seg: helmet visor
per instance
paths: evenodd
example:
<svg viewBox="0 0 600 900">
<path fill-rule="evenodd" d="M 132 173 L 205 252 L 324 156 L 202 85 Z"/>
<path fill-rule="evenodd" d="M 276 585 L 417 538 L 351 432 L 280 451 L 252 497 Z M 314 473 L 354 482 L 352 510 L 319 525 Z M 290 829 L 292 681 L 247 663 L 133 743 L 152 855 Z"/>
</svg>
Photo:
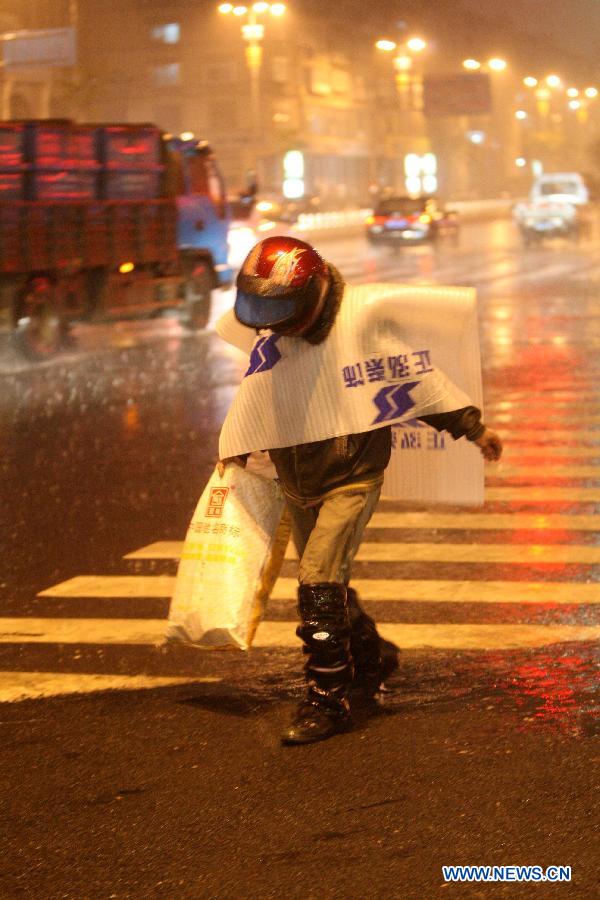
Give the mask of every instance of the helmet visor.
<svg viewBox="0 0 600 900">
<path fill-rule="evenodd" d="M 251 294 L 238 290 L 234 309 L 236 317 L 242 324 L 254 328 L 273 328 L 277 325 L 283 324 L 294 318 L 297 310 L 297 304 L 294 296 L 280 297 L 263 297 Z"/>
<path fill-rule="evenodd" d="M 255 294 L 238 288 L 234 309 L 236 318 L 244 325 L 257 329 L 267 328 L 276 331 L 283 329 L 294 328 L 302 324 L 303 320 L 309 318 L 313 309 L 320 299 L 321 286 L 318 280 L 311 277 L 306 285 L 279 296 L 268 296 Z"/>
</svg>

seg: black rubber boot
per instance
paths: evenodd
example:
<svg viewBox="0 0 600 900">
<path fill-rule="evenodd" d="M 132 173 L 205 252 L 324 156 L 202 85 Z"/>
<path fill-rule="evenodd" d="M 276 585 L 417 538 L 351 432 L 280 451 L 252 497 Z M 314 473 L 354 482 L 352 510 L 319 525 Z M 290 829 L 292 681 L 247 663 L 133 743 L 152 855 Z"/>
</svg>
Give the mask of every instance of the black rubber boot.
<svg viewBox="0 0 600 900">
<path fill-rule="evenodd" d="M 379 691 L 382 684 L 399 666 L 399 650 L 396 645 L 382 638 L 378 633 L 375 622 L 361 607 L 356 591 L 352 587 L 347 587 L 347 600 L 351 631 L 351 652 L 354 664 L 354 674 L 352 689 L 360 689 L 368 696 L 373 696 Z"/>
<path fill-rule="evenodd" d="M 348 699 L 348 691 L 352 680 L 353 670 L 350 649 L 350 629 L 345 585 L 337 583 L 321 583 L 300 586 L 298 594 L 298 611 L 301 622 L 297 629 L 297 634 L 304 642 L 303 652 L 308 656 L 305 666 L 305 673 L 308 684 L 307 696 L 299 705 L 292 722 L 282 734 L 282 744 L 305 744 L 323 740 L 349 729 L 352 724 Z"/>
</svg>

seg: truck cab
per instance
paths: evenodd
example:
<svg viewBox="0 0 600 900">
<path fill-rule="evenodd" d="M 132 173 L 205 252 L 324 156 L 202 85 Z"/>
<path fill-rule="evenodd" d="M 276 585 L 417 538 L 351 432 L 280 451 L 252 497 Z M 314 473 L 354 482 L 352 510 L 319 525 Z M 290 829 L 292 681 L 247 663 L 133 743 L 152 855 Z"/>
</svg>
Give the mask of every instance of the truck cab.
<svg viewBox="0 0 600 900">
<path fill-rule="evenodd" d="M 231 283 L 233 273 L 228 263 L 228 246 L 227 239 L 231 216 L 226 197 L 225 185 L 215 157 L 207 142 L 192 139 L 170 138 L 167 142 L 167 179 L 176 199 L 177 207 L 177 243 L 180 251 L 207 251 L 210 255 L 218 286 L 224 287 Z"/>
</svg>

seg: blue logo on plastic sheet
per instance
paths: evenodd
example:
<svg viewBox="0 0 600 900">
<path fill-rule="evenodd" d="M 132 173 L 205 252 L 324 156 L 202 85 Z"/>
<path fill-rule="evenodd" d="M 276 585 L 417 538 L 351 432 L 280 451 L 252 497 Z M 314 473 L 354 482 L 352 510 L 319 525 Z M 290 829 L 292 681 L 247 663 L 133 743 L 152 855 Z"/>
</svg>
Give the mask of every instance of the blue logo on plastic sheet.
<svg viewBox="0 0 600 900">
<path fill-rule="evenodd" d="M 421 382 L 409 382 L 403 384 L 384 387 L 374 396 L 373 401 L 379 411 L 379 415 L 373 420 L 372 424 L 390 421 L 403 415 L 410 409 L 415 406 L 415 402 L 408 392 Z"/>
<path fill-rule="evenodd" d="M 244 377 L 254 374 L 271 370 L 282 357 L 276 345 L 281 335 L 271 334 L 271 335 L 260 338 L 252 350 L 251 354 L 249 367 Z"/>
</svg>

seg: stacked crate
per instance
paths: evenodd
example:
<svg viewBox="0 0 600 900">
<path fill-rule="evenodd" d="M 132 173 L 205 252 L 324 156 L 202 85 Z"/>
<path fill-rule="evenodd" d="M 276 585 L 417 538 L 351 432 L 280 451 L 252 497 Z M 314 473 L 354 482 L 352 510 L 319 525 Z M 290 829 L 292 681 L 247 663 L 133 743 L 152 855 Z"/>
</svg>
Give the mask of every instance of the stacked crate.
<svg viewBox="0 0 600 900">
<path fill-rule="evenodd" d="M 24 242 L 25 224 L 22 205 L 18 202 L 24 200 L 26 187 L 25 182 L 27 170 L 24 155 L 24 126 L 19 122 L 2 121 L 0 125 L 0 273 L 9 274 L 21 271 L 24 266 Z"/>
<path fill-rule="evenodd" d="M 93 126 L 78 125 L 66 120 L 33 120 L 25 123 L 25 157 L 30 166 L 27 199 L 53 202 L 62 200 L 77 201 L 88 201 L 96 198 L 100 167 L 96 158 L 96 144 L 97 128 Z"/>
<path fill-rule="evenodd" d="M 101 195 L 102 199 L 110 201 L 129 200 L 152 200 L 162 197 L 162 182 L 164 167 L 162 163 L 162 139 L 160 130 L 152 125 L 111 125 L 98 128 L 98 158 L 102 166 Z"/>
<path fill-rule="evenodd" d="M 25 162 L 24 149 L 24 127 L 22 123 L 5 121 L 0 123 L 0 201 L 12 201 L 25 199 L 25 179 L 28 168 Z"/>
<path fill-rule="evenodd" d="M 162 133 L 157 127 L 149 124 L 102 125 L 98 130 L 98 158 L 102 167 L 100 195 L 103 200 L 108 202 L 111 240 L 111 258 L 115 261 L 122 259 L 150 262 L 165 254 L 165 237 L 162 225 L 166 210 L 161 209 L 166 204 L 162 199 L 164 170 Z"/>
<path fill-rule="evenodd" d="M 164 199 L 163 135 L 157 127 L 145 124 L 113 125 L 80 125 L 67 120 L 47 120 L 0 122 L 0 272 L 77 270 L 83 267 L 117 267 L 129 260 L 137 265 L 172 260 L 177 256 L 176 227 L 177 207 L 173 199 Z"/>
</svg>

